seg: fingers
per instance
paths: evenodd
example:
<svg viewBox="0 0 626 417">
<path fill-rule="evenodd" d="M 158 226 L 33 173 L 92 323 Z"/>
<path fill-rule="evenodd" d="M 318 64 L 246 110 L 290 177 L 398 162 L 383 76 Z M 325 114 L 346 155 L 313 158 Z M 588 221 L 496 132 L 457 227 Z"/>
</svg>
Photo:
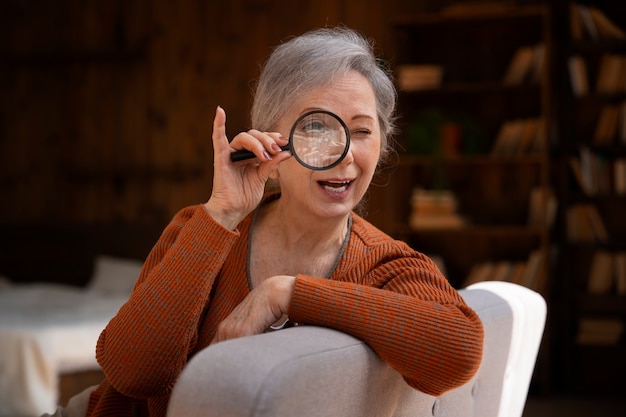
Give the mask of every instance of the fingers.
<svg viewBox="0 0 626 417">
<path fill-rule="evenodd" d="M 214 151 L 216 152 L 224 152 L 228 147 L 228 140 L 226 136 L 226 114 L 224 110 L 221 106 L 216 107 L 216 111 L 213 123 L 213 131 L 212 135 Z"/>
<path fill-rule="evenodd" d="M 288 139 L 284 138 L 280 133 L 274 132 L 263 132 L 253 129 L 246 132 L 243 132 L 237 135 L 230 144 L 231 148 L 238 150 L 247 150 L 252 152 L 259 161 L 269 161 L 273 159 L 273 157 L 282 152 L 281 146 L 287 145 Z"/>
<path fill-rule="evenodd" d="M 220 153 L 233 152 L 233 150 L 247 150 L 252 152 L 257 157 L 258 161 L 270 161 L 275 156 L 283 151 L 280 147 L 288 144 L 288 139 L 284 137 L 278 132 L 263 132 L 253 129 L 246 132 L 242 132 L 235 136 L 230 144 L 226 135 L 226 112 L 221 106 L 217 106 L 213 126 L 213 135 L 212 135 L 214 150 Z"/>
<path fill-rule="evenodd" d="M 215 336 L 211 344 L 230 339 L 262 333 L 286 315 L 294 287 L 295 277 L 291 276 L 276 276 L 267 279 L 251 292 L 219 325 Z"/>
</svg>

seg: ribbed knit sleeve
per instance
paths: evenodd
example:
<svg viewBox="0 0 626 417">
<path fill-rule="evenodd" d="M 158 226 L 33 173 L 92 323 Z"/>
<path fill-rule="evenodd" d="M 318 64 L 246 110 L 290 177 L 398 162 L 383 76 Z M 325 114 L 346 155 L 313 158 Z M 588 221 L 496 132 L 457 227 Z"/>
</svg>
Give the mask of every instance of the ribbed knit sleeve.
<svg viewBox="0 0 626 417">
<path fill-rule="evenodd" d="M 167 227 L 147 259 L 134 290 L 129 299 L 102 332 L 97 345 L 97 358 L 110 384 L 122 394 L 136 398 L 147 398 L 162 395 L 169 391 L 186 363 L 198 338 L 198 329 L 202 314 L 208 302 L 213 283 L 231 248 L 238 238 L 238 233 L 227 230 L 213 220 L 202 205 L 181 210 Z"/>
<path fill-rule="evenodd" d="M 350 242 L 341 262 L 329 280 L 304 276 L 297 277 L 289 312 L 290 318 L 297 322 L 334 328 L 352 335 L 364 341 L 405 378 L 409 385 L 427 394 L 439 395 L 468 381 L 478 369 L 482 356 L 483 329 L 477 314 L 467 306 L 458 293 L 450 285 L 431 260 L 400 242 L 396 242 L 376 230 L 363 220 L 356 217 Z"/>
</svg>

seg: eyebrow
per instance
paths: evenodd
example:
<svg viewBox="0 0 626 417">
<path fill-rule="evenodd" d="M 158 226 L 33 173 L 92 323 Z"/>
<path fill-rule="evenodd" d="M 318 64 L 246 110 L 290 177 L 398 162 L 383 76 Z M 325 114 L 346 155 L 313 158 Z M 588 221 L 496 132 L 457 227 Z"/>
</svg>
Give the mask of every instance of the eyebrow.
<svg viewBox="0 0 626 417">
<path fill-rule="evenodd" d="M 375 117 L 373 117 L 367 114 L 358 114 L 354 116 L 353 116 L 351 120 L 364 119 L 375 120 Z"/>
<path fill-rule="evenodd" d="M 368 119 L 373 121 L 376 120 L 376 117 L 364 113 L 362 114 L 361 113 L 354 115 L 350 120 L 355 121 L 353 120 L 364 119 Z M 331 111 L 327 109 L 320 107 L 310 107 L 304 109 L 301 114 L 303 114 L 310 111 Z M 335 114 L 337 113 L 331 112 Z"/>
</svg>

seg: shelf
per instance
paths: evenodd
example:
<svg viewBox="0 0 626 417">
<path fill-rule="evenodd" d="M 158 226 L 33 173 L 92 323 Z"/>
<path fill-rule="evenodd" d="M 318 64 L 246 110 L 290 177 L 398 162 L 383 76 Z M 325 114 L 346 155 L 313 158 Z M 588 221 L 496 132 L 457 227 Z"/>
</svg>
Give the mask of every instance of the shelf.
<svg viewBox="0 0 626 417">
<path fill-rule="evenodd" d="M 511 225 L 469 225 L 464 227 L 454 228 L 436 228 L 412 229 L 408 224 L 398 223 L 393 226 L 390 231 L 397 235 L 410 236 L 435 234 L 444 236 L 453 239 L 460 236 L 476 238 L 485 238 L 490 239 L 499 238 L 503 239 L 528 238 L 536 238 L 541 236 L 544 232 L 542 228 L 534 227 Z"/>
<path fill-rule="evenodd" d="M 519 165 L 538 165 L 544 163 L 543 155 L 524 155 L 508 157 L 493 156 L 487 155 L 470 155 L 448 156 L 428 156 L 422 155 L 402 154 L 400 158 L 398 165 L 404 167 L 409 167 L 419 165 L 434 165 L 438 164 L 453 165 L 500 166 L 507 167 L 512 164 Z"/>
<path fill-rule="evenodd" d="M 542 18 L 546 13 L 546 8 L 542 5 L 519 6 L 509 5 L 500 5 L 493 3 L 491 7 L 481 9 L 477 8 L 463 12 L 453 12 L 450 8 L 450 12 L 426 13 L 410 15 L 401 15 L 393 19 L 393 26 L 400 29 L 409 29 L 416 26 L 433 25 L 452 24 L 456 25 L 463 22 L 479 24 L 483 24 L 487 22 L 498 22 L 531 18 Z"/>
<path fill-rule="evenodd" d="M 597 41 L 587 40 L 576 41 L 570 46 L 570 54 L 594 54 L 606 52 L 621 53 L 626 53 L 626 42 L 621 40 L 602 39 Z"/>
<path fill-rule="evenodd" d="M 26 53 L 28 54 L 6 52 L 0 55 L 0 66 L 5 66 L 21 68 L 43 68 L 82 65 L 110 64 L 112 65 L 133 63 L 138 62 L 146 57 L 146 48 L 138 48 L 136 49 L 129 49 L 90 51 L 53 51 Z"/>
<path fill-rule="evenodd" d="M 612 204 L 614 203 L 626 205 L 626 195 L 620 195 L 612 193 L 599 193 L 591 195 L 586 194 L 581 191 L 572 193 L 570 201 L 573 203 L 589 203 L 593 202 L 601 204 Z"/>
<path fill-rule="evenodd" d="M 109 168 L 97 169 L 93 168 L 67 167 L 63 169 L 63 173 L 68 179 L 78 182 L 103 181 L 150 181 L 154 179 L 160 179 L 183 180 L 202 177 L 206 174 L 207 170 L 205 167 L 192 167 L 175 166 L 167 168 L 143 167 Z"/>
<path fill-rule="evenodd" d="M 561 299 L 556 300 L 562 315 L 560 319 L 559 349 L 554 358 L 562 372 L 560 382 L 569 393 L 584 392 L 624 392 L 623 374 L 626 370 L 626 346 L 623 331 L 617 344 L 593 345 L 593 332 L 601 333 L 600 327 L 590 330 L 590 325 L 583 328 L 582 319 L 613 319 L 626 320 L 626 295 L 616 295 L 614 282 L 617 278 L 612 255 L 626 250 L 626 224 L 623 217 L 626 212 L 626 196 L 614 194 L 613 173 L 604 162 L 626 157 L 626 146 L 611 144 L 597 147 L 593 142 L 605 106 L 618 104 L 626 99 L 626 93 L 620 90 L 619 83 L 609 79 L 599 82 L 599 77 L 606 74 L 603 59 L 608 54 L 626 54 L 626 43 L 622 40 L 592 39 L 588 24 L 592 22 L 599 34 L 602 19 L 576 20 L 572 23 L 573 11 L 583 12 L 586 7 L 593 7 L 616 25 L 624 29 L 624 23 L 621 3 L 607 0 L 593 0 L 581 2 L 572 0 L 556 3 L 553 17 L 556 67 L 569 75 L 555 84 L 554 96 L 558 98 L 553 128 L 555 129 L 553 164 L 557 174 L 554 185 L 559 191 L 559 205 L 563 220 L 555 239 L 560 248 L 555 258 L 558 274 L 555 289 Z M 577 206 L 591 206 L 595 208 L 607 232 L 607 241 L 570 242 L 572 225 L 581 224 L 582 218 L 568 217 Z M 571 162 L 574 157 L 594 167 L 588 173 L 593 173 L 594 180 L 592 190 L 601 190 L 602 193 L 585 194 L 571 167 Z M 590 282 L 599 283 L 601 279 L 608 279 L 604 283 L 611 286 L 611 292 L 606 295 L 588 293 Z M 605 265 L 612 265 L 610 275 L 605 275 L 594 262 L 601 250 L 606 257 Z M 589 93 L 577 94 L 585 90 L 573 91 L 572 81 L 587 81 Z M 581 58 L 582 72 L 569 69 L 573 56 Z M 615 142 L 617 134 L 607 135 L 607 142 Z M 579 344 L 578 339 L 581 335 L 591 344 Z M 608 93 L 598 93 L 598 84 Z M 590 150 L 590 154 L 581 154 L 582 149 Z M 614 338 L 615 333 L 609 332 L 608 339 Z"/>
<path fill-rule="evenodd" d="M 452 82 L 448 83 L 444 82 L 439 88 L 431 88 L 419 90 L 400 90 L 398 94 L 409 97 L 414 96 L 418 97 L 444 94 L 448 95 L 471 94 L 486 94 L 490 93 L 501 94 L 540 94 L 541 88 L 539 84 L 527 84 L 516 86 L 505 85 L 499 81 L 478 81 L 474 82 Z"/>
<path fill-rule="evenodd" d="M 626 295 L 598 295 L 586 293 L 580 293 L 577 297 L 577 302 L 582 314 L 620 315 L 626 317 Z"/>
<path fill-rule="evenodd" d="M 548 211 L 550 190 L 547 124 L 551 122 L 550 107 L 552 65 L 548 8 L 543 5 L 518 6 L 499 2 L 472 4 L 458 2 L 439 12 L 397 16 L 392 22 L 399 85 L 408 88 L 433 84 L 435 88 L 398 91 L 399 125 L 403 134 L 397 140 L 405 150 L 389 168 L 392 175 L 386 188 L 383 230 L 425 254 L 439 257 L 453 286 L 463 286 L 476 270 L 486 264 L 480 279 L 497 279 L 489 268 L 493 262 L 502 265 L 531 265 L 525 283 L 547 296 L 550 226 L 542 219 L 539 226 L 527 226 Z M 450 222 L 438 221 L 441 225 L 464 226 L 414 229 L 410 226 L 432 225 L 422 213 L 436 213 L 438 209 L 441 214 L 451 214 Z M 410 66 L 436 65 L 434 84 L 420 83 L 428 74 Z M 440 203 L 428 191 L 446 190 L 451 198 Z M 426 191 L 423 199 L 414 190 L 419 187 Z"/>
</svg>

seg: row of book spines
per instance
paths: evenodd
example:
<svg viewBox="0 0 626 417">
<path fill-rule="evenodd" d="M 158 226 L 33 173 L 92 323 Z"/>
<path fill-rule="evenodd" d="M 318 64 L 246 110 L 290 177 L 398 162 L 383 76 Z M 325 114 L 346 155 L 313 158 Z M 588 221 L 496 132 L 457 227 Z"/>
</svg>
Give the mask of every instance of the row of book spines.
<svg viewBox="0 0 626 417">
<path fill-rule="evenodd" d="M 572 39 L 578 41 L 587 39 L 592 41 L 615 40 L 626 40 L 626 32 L 614 22 L 602 11 L 594 6 L 577 3 L 573 3 L 570 8 L 570 22 Z"/>
<path fill-rule="evenodd" d="M 522 261 L 504 260 L 480 262 L 474 265 L 463 283 L 463 287 L 479 282 L 488 281 L 503 281 L 515 283 L 536 290 L 540 290 L 542 285 L 542 280 L 544 256 L 541 251 L 537 249 L 532 251 L 526 260 Z"/>
<path fill-rule="evenodd" d="M 618 104 L 610 104 L 604 105 L 600 111 L 593 138 L 592 143 L 599 146 L 607 146 L 615 144 L 619 144 L 626 145 L 626 100 Z M 626 75 L 626 65 L 624 71 Z"/>
<path fill-rule="evenodd" d="M 536 84 L 540 82 L 545 71 L 545 47 L 543 43 L 539 43 L 534 45 L 524 45 L 517 48 L 514 53 L 501 80 L 503 86 L 511 87 L 520 86 L 528 84 Z M 403 91 L 414 91 L 436 89 L 440 88 L 444 85 L 445 75 L 445 69 L 442 65 L 434 64 L 409 64 L 399 66 L 397 70 L 398 75 L 397 82 L 399 89 Z"/>
<path fill-rule="evenodd" d="M 581 149 L 580 156 L 574 156 L 569 158 L 569 164 L 571 171 L 578 186 L 583 193 L 590 196 L 603 194 L 626 195 L 626 157 L 612 158 L 608 158 L 600 154 L 596 154 L 585 148 Z"/>
<path fill-rule="evenodd" d="M 591 294 L 600 295 L 626 295 L 626 251 L 611 251 L 599 249 L 594 252 L 588 274 L 587 285 L 587 292 Z"/>
<path fill-rule="evenodd" d="M 568 240 L 573 243 L 609 243 L 609 234 L 604 221 L 595 205 L 588 203 L 582 203 L 569 206 L 566 212 L 566 231 Z"/>
<path fill-rule="evenodd" d="M 580 345 L 595 345 L 614 346 L 620 343 L 624 332 L 624 323 L 619 317 L 583 317 L 579 319 L 576 338 L 576 342 Z"/>
<path fill-rule="evenodd" d="M 456 195 L 450 190 L 427 191 L 420 188 L 414 188 L 410 202 L 410 208 L 409 223 L 412 229 L 460 228 L 470 224 L 464 216 L 458 212 L 458 203 Z M 551 228 L 555 221 L 558 204 L 554 191 L 550 187 L 536 186 L 530 190 L 529 198 L 527 226 L 544 226 Z"/>
<path fill-rule="evenodd" d="M 505 120 L 500 127 L 493 144 L 490 152 L 492 156 L 503 156 L 507 157 L 519 155 L 537 154 L 545 149 L 547 140 L 546 123 L 545 118 L 520 118 L 516 119 Z"/>
<path fill-rule="evenodd" d="M 614 94 L 626 92 L 626 56 L 621 54 L 615 54 L 607 53 L 602 56 L 599 63 L 595 84 L 592 87 L 586 60 L 582 56 L 577 54 L 570 57 L 568 61 L 568 66 L 572 90 L 575 95 L 579 96 L 583 96 L 594 92 L 600 94 Z"/>
</svg>

